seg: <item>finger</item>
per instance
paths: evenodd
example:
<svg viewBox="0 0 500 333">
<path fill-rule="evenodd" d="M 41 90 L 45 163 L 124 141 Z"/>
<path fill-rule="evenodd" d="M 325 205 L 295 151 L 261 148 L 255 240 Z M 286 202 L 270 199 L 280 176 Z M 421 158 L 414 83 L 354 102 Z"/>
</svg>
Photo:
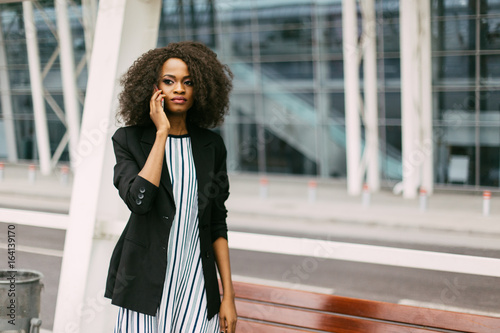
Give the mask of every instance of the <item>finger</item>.
<svg viewBox="0 0 500 333">
<path fill-rule="evenodd" d="M 224 326 L 223 328 L 224 322 L 224 318 L 221 314 L 219 317 L 219 322 L 220 332 L 224 332 Z"/>
</svg>

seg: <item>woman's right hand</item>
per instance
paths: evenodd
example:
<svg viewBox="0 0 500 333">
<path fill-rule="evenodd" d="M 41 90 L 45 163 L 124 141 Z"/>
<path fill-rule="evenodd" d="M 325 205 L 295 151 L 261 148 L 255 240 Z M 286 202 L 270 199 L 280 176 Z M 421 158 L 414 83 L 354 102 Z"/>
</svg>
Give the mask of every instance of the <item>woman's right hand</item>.
<svg viewBox="0 0 500 333">
<path fill-rule="evenodd" d="M 155 86 L 153 94 L 150 100 L 150 117 L 156 127 L 157 131 L 164 131 L 168 133 L 170 128 L 170 124 L 165 112 L 162 106 L 162 100 L 167 96 Z"/>
</svg>

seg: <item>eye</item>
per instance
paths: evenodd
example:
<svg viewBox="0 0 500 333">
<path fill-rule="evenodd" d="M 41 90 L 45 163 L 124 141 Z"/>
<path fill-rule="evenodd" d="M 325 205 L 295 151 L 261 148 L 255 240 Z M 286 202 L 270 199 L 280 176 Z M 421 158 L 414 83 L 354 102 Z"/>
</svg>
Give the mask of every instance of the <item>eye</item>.
<svg viewBox="0 0 500 333">
<path fill-rule="evenodd" d="M 169 79 L 166 79 L 162 81 L 167 85 L 169 85 L 173 84 L 173 81 Z"/>
<path fill-rule="evenodd" d="M 193 81 L 189 80 L 188 80 L 183 83 L 188 86 L 193 86 L 194 85 Z"/>
</svg>

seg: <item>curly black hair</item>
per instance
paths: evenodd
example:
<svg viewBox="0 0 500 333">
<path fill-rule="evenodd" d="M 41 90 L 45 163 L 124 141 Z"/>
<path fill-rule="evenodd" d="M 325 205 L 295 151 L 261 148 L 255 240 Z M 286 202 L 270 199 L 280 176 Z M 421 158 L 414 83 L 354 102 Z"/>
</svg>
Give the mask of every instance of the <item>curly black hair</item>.
<svg viewBox="0 0 500 333">
<path fill-rule="evenodd" d="M 137 59 L 122 77 L 119 83 L 124 87 L 119 96 L 119 109 L 116 116 L 127 125 L 147 125 L 152 124 L 149 113 L 149 104 L 153 91 L 153 86 L 159 84 L 162 66 L 169 58 L 179 58 L 187 64 L 189 73 L 194 83 L 193 91 L 194 101 L 193 106 L 188 110 L 187 121 L 202 128 L 212 128 L 221 124 L 229 108 L 229 95 L 232 88 L 232 81 L 233 75 L 228 66 L 221 63 L 214 52 L 202 43 L 190 41 L 169 44 L 165 47 L 153 49 L 145 53 Z"/>
</svg>

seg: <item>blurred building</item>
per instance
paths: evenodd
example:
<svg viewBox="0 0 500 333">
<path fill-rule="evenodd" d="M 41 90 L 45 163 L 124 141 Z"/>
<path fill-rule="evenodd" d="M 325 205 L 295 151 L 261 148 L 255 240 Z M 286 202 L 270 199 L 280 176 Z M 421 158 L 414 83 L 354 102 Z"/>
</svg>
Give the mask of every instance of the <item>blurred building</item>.
<svg viewBox="0 0 500 333">
<path fill-rule="evenodd" d="M 218 53 L 221 60 L 230 66 L 235 76 L 230 115 L 220 130 L 225 139 L 229 153 L 229 168 L 234 171 L 346 178 L 346 132 L 342 8 L 341 0 L 237 0 L 187 0 L 171 1 L 163 0 L 158 46 L 181 40 L 197 40 L 205 43 Z M 432 64 L 432 147 L 434 184 L 465 188 L 500 187 L 500 0 L 431 0 Z M 17 163 L 39 159 L 26 36 L 25 14 L 21 2 L 0 4 L 1 33 L 0 68 L 1 84 L 0 159 Z M 390 186 L 402 180 L 401 74 L 399 0 L 375 0 L 377 53 L 379 160 L 382 185 Z M 53 0 L 32 1 L 43 84 L 51 163 L 70 160 L 56 18 Z M 91 41 L 88 13 L 92 0 L 68 1 L 68 8 L 80 111 L 84 101 Z M 363 18 L 359 9 L 359 26 Z M 363 69 L 359 75 L 363 82 Z"/>
</svg>

